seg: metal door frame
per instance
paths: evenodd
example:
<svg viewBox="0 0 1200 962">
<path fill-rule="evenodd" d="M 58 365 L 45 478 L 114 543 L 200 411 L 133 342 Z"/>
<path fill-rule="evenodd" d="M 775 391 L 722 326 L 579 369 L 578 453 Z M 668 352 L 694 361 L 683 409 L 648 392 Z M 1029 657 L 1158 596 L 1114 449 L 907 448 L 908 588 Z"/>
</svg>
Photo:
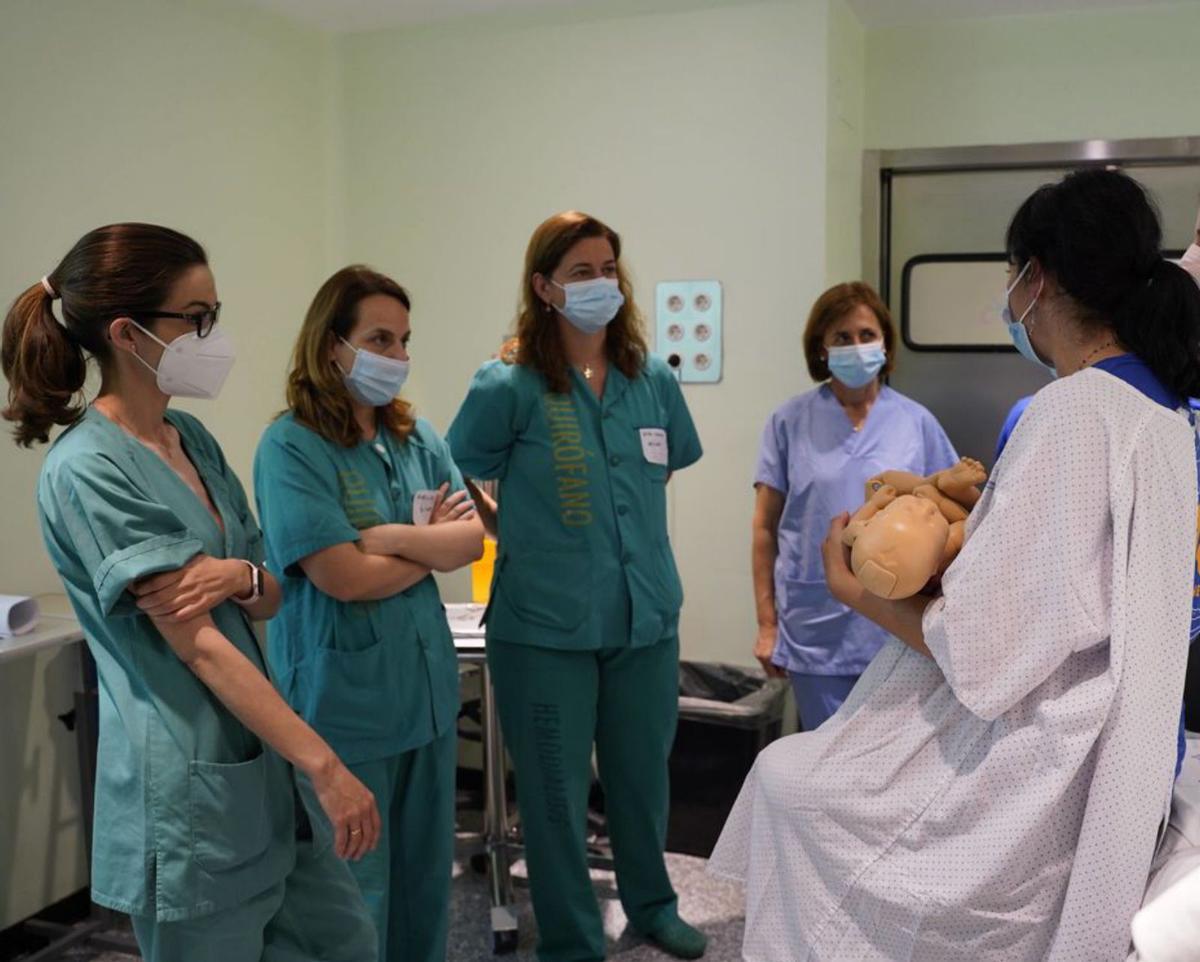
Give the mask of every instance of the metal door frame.
<svg viewBox="0 0 1200 962">
<path fill-rule="evenodd" d="M 1091 166 L 1121 167 L 1200 166 L 1200 136 L 1057 142 L 965 147 L 868 150 L 863 154 L 863 257 L 864 277 L 875 280 L 875 285 L 885 303 L 891 304 L 891 276 L 892 182 L 896 176 L 1032 169 L 1063 170 Z"/>
</svg>

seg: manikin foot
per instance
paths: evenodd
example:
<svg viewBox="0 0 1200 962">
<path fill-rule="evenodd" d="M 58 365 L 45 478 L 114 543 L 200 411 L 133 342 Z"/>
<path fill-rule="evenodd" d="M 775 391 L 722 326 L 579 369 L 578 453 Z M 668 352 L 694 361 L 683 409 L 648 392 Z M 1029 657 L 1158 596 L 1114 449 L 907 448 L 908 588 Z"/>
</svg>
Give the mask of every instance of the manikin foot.
<svg viewBox="0 0 1200 962">
<path fill-rule="evenodd" d="M 986 468 L 979 461 L 969 458 L 962 458 L 955 466 L 938 473 L 937 478 L 937 488 L 944 494 L 969 508 L 973 507 L 980 496 L 977 486 L 983 484 L 987 478 Z"/>
</svg>

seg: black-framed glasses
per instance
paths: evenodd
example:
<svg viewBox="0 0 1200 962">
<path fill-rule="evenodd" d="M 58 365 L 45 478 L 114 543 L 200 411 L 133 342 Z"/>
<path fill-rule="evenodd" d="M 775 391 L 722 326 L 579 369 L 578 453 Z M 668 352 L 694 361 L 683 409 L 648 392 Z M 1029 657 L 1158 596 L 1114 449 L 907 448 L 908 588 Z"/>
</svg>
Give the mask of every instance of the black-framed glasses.
<svg viewBox="0 0 1200 962">
<path fill-rule="evenodd" d="M 127 316 L 135 320 L 146 320 L 164 318 L 171 318 L 184 320 L 195 326 L 198 338 L 203 338 L 207 336 L 218 321 L 222 303 L 218 302 L 212 308 L 202 311 L 181 313 L 177 312 L 154 311 L 148 312 L 127 312 L 122 316 Z"/>
</svg>

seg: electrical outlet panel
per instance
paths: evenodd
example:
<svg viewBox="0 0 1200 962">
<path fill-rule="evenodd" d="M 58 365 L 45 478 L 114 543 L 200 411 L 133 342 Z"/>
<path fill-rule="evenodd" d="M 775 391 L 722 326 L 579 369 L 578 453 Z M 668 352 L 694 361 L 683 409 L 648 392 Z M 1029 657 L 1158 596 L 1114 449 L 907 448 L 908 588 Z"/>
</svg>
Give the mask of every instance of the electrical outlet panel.
<svg viewBox="0 0 1200 962">
<path fill-rule="evenodd" d="M 655 353 L 667 362 L 681 382 L 688 383 L 717 383 L 722 378 L 722 289 L 719 280 L 659 282 L 656 289 L 656 334 Z"/>
</svg>

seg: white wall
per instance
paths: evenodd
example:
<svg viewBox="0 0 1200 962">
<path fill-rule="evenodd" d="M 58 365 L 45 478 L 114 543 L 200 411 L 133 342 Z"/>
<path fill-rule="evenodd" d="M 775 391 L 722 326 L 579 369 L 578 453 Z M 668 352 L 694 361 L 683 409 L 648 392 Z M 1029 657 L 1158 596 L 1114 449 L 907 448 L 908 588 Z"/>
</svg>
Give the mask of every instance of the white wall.
<svg viewBox="0 0 1200 962">
<path fill-rule="evenodd" d="M 532 229 L 548 215 L 570 206 L 594 213 L 621 233 L 639 301 L 652 323 L 654 285 L 658 280 L 715 277 L 725 289 L 725 381 L 684 390 L 707 451 L 705 459 L 672 480 L 672 535 L 687 595 L 682 627 L 684 657 L 748 661 L 754 626 L 748 558 L 752 471 L 761 428 L 771 408 L 806 386 L 799 336 L 810 302 L 825 284 L 826 3 L 775 2 L 596 20 L 499 20 L 355 35 L 341 40 L 348 253 L 401 279 L 414 295 L 412 398 L 442 430 L 453 417 L 473 370 L 493 352 L 514 314 L 524 249 Z"/>
</svg>

